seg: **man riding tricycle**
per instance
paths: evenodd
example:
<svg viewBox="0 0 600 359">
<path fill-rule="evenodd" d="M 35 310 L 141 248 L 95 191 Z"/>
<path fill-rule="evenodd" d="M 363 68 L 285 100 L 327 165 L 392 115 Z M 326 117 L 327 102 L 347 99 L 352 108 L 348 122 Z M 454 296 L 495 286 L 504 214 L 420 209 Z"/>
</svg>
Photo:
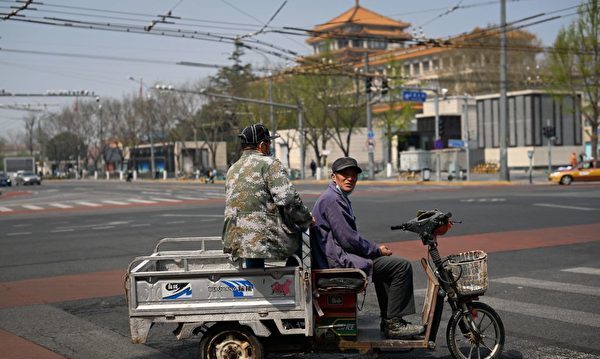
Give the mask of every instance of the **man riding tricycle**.
<svg viewBox="0 0 600 359">
<path fill-rule="evenodd" d="M 208 243 L 222 237 L 167 238 L 160 241 L 151 255 L 137 258 L 130 264 L 126 283 L 132 341 L 144 344 L 153 323 L 171 323 L 177 326 L 174 332 L 178 340 L 201 335 L 199 352 L 201 358 L 220 359 L 248 358 L 261 359 L 267 351 L 298 352 L 356 351 L 360 352 L 403 351 L 410 349 L 435 349 L 438 329 L 440 325 L 444 301 L 448 302 L 452 312 L 446 331 L 447 344 L 453 358 L 499 358 L 503 349 L 505 334 L 501 319 L 491 307 L 477 300 L 487 289 L 487 255 L 477 250 L 442 257 L 438 249 L 438 237 L 452 228 L 451 214 L 435 210 L 423 212 L 408 222 L 391 228 L 416 233 L 428 251 L 428 256 L 420 261 L 428 282 L 421 314 L 422 334 L 402 339 L 387 339 L 381 330 L 361 326 L 368 318 L 357 314 L 357 297 L 367 287 L 368 277 L 362 270 L 353 268 L 312 269 L 310 240 L 306 232 L 302 237 L 302 254 L 294 256 L 297 263 L 267 262 L 263 268 L 247 268 L 220 250 L 207 250 Z M 164 246 L 177 246 L 191 244 L 195 249 L 164 250 Z"/>
</svg>

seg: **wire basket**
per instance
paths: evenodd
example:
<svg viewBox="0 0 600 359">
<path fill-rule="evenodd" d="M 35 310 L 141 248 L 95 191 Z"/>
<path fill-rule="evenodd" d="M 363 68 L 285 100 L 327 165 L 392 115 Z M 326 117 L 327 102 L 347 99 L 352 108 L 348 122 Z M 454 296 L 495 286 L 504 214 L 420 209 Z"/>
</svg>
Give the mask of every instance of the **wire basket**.
<svg viewBox="0 0 600 359">
<path fill-rule="evenodd" d="M 478 250 L 465 252 L 448 256 L 448 263 L 451 269 L 452 274 L 456 281 L 456 287 L 458 294 L 463 296 L 470 295 L 481 295 L 487 290 L 488 285 L 487 255 L 484 251 Z"/>
</svg>

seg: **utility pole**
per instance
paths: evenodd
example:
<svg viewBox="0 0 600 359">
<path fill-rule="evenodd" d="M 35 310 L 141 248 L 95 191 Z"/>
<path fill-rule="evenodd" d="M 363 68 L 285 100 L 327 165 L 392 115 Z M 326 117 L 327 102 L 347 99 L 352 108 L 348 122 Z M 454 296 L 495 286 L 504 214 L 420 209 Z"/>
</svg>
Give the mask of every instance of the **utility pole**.
<svg viewBox="0 0 600 359">
<path fill-rule="evenodd" d="M 276 132 L 274 117 L 273 107 L 272 102 L 273 102 L 272 95 L 272 72 L 270 71 L 268 72 L 269 80 L 269 93 L 270 111 L 270 119 L 271 133 L 275 134 Z M 276 149 L 275 142 L 272 147 L 273 151 L 273 152 L 274 157 L 276 153 Z"/>
<path fill-rule="evenodd" d="M 500 180 L 510 181 L 508 166 L 507 147 L 508 108 L 507 103 L 507 65 L 506 42 L 506 0 L 500 0 L 500 15 L 501 21 L 500 44 L 500 78 L 499 121 L 500 162 Z"/>
<path fill-rule="evenodd" d="M 374 136 L 372 126 L 371 99 L 371 92 L 367 90 L 366 93 L 366 116 L 368 136 L 368 175 L 370 180 L 374 180 Z M 364 59 L 364 70 L 366 75 L 368 76 L 369 69 L 368 54 L 369 53 L 365 52 Z"/>
<path fill-rule="evenodd" d="M 470 179 L 470 139 L 469 130 L 468 107 L 468 101 L 469 97 L 465 93 L 464 98 L 463 118 L 464 124 L 464 133 L 463 137 L 465 142 L 466 170 L 466 180 L 469 181 Z"/>
<path fill-rule="evenodd" d="M 441 165 L 440 160 L 441 162 L 440 150 L 439 148 L 435 148 L 437 143 L 441 140 L 439 130 L 439 96 L 440 88 L 436 86 L 435 93 L 435 100 L 434 104 L 435 110 L 435 121 L 434 119 L 435 134 L 434 147 L 436 156 L 436 181 L 441 181 Z"/>
</svg>

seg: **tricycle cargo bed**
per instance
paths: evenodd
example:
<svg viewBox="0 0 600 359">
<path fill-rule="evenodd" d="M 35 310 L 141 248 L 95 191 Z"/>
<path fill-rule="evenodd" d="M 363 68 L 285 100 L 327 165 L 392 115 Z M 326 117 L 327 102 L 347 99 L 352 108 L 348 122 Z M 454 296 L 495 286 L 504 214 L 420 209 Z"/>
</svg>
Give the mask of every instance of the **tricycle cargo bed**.
<svg viewBox="0 0 600 359">
<path fill-rule="evenodd" d="M 188 244 L 196 242 L 198 250 L 159 251 L 159 246 L 168 242 L 182 242 L 175 238 L 161 241 L 153 255 L 135 258 L 128 268 L 127 293 L 129 307 L 130 325 L 138 327 L 157 322 L 186 323 L 195 323 L 237 321 L 259 321 L 274 320 L 279 328 L 284 319 L 304 319 L 306 304 L 305 291 L 299 287 L 304 284 L 302 267 L 279 265 L 268 265 L 263 269 L 245 269 L 220 250 L 206 250 L 205 241 L 220 240 L 220 237 L 196 237 L 184 239 Z M 304 329 L 297 334 L 305 334 Z"/>
</svg>

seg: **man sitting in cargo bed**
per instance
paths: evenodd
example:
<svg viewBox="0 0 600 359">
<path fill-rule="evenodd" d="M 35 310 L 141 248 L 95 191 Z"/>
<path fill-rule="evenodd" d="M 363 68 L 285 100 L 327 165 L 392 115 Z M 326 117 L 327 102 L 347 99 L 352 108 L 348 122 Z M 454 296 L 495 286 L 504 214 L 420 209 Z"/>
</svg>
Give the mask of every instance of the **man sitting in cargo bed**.
<svg viewBox="0 0 600 359">
<path fill-rule="evenodd" d="M 244 129 L 240 135 L 243 152 L 239 160 L 232 165 L 226 176 L 226 203 L 223 233 L 224 252 L 232 255 L 233 259 L 244 258 L 246 268 L 259 268 L 264 266 L 264 259 L 284 259 L 297 252 L 299 245 L 299 230 L 306 230 L 313 221 L 310 211 L 303 203 L 288 177 L 287 171 L 280 161 L 270 156 L 271 140 L 280 136 L 276 135 L 271 136 L 267 128 L 261 124 L 255 124 Z"/>
</svg>

